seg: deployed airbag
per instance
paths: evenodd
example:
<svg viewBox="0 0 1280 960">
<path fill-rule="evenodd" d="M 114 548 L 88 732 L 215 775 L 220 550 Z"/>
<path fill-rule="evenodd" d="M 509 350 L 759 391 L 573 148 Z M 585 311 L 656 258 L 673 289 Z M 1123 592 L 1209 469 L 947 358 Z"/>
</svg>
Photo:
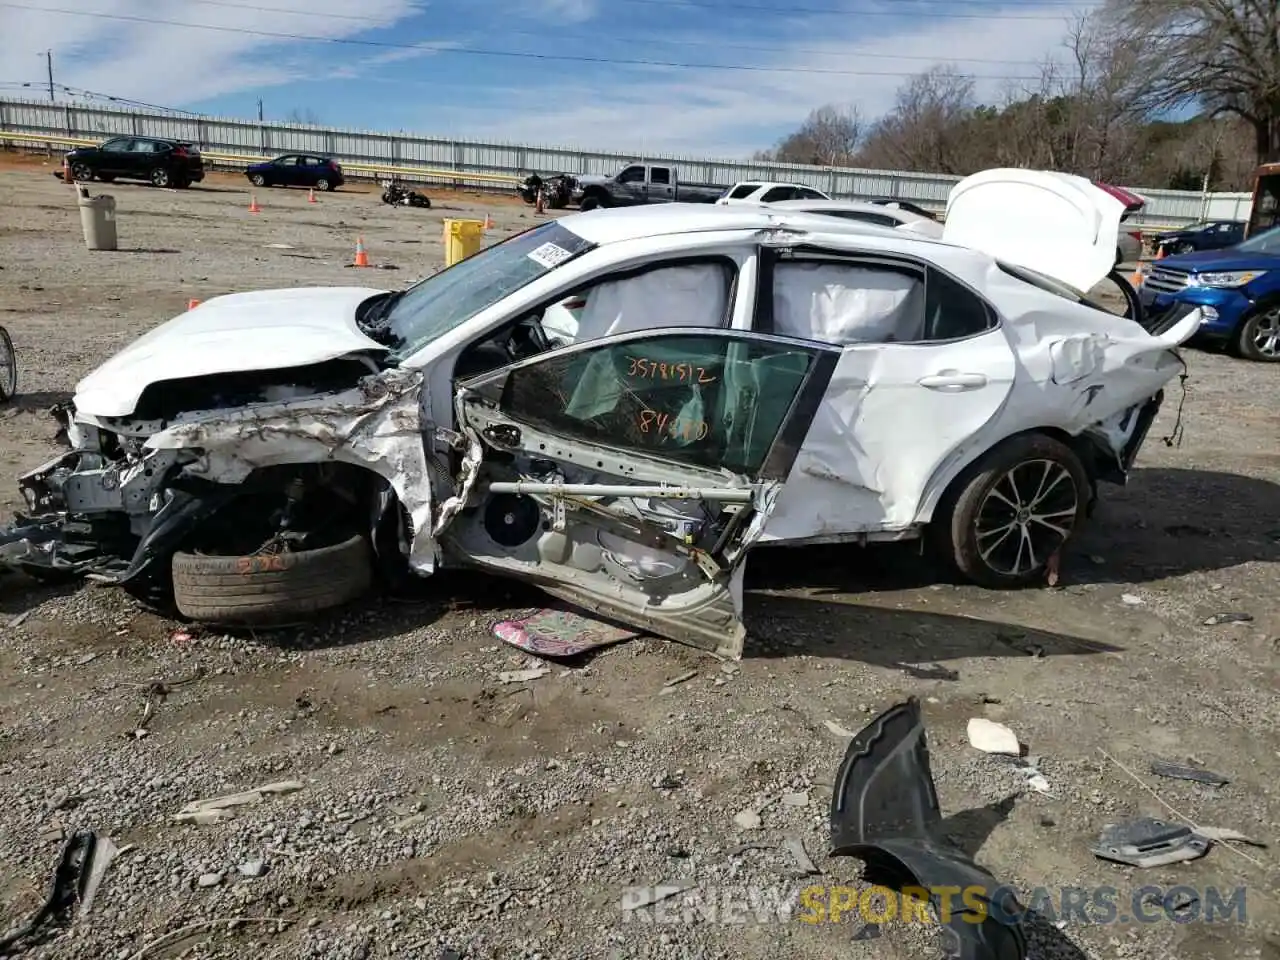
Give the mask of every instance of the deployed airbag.
<svg viewBox="0 0 1280 960">
<path fill-rule="evenodd" d="M 924 316 L 924 285 L 921 279 L 908 273 L 844 263 L 807 263 L 779 263 L 774 270 L 774 330 L 776 334 L 840 345 L 860 343 L 912 342 L 923 338 Z"/>
</svg>

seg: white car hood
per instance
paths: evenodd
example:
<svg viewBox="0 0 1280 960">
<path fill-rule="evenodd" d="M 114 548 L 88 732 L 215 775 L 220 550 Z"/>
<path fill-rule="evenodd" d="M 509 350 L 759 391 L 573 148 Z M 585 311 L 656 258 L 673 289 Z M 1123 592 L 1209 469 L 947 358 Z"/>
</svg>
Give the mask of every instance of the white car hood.
<svg viewBox="0 0 1280 960">
<path fill-rule="evenodd" d="M 1126 208 L 1120 201 L 1085 178 L 1051 171 L 1036 171 L 1010 168 L 983 171 L 958 182 L 949 193 L 942 240 L 977 250 L 996 259 L 1036 271 L 1086 293 L 1114 268 L 1120 222 Z"/>
<path fill-rule="evenodd" d="M 289 368 L 324 362 L 357 352 L 384 353 L 389 349 L 364 335 L 355 324 L 355 310 L 362 301 L 386 291 L 360 287 L 312 287 L 241 293 L 213 298 L 153 329 L 94 370 L 78 384 L 74 401 L 77 410 L 98 417 L 118 417 L 131 415 L 144 390 L 153 383 L 230 372 Z"/>
</svg>

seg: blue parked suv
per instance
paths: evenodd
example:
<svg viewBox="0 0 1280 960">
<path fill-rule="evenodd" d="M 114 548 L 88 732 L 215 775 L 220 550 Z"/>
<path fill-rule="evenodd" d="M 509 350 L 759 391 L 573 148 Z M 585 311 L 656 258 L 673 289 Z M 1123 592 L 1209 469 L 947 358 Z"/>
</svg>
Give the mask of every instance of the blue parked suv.
<svg viewBox="0 0 1280 960">
<path fill-rule="evenodd" d="M 1254 361 L 1280 362 L 1280 227 L 1275 227 L 1227 249 L 1191 253 L 1158 260 L 1139 288 L 1140 297 L 1147 313 L 1165 310 L 1177 303 L 1202 307 L 1206 315 L 1198 333 L 1201 338 L 1223 341 L 1238 355 Z"/>
</svg>

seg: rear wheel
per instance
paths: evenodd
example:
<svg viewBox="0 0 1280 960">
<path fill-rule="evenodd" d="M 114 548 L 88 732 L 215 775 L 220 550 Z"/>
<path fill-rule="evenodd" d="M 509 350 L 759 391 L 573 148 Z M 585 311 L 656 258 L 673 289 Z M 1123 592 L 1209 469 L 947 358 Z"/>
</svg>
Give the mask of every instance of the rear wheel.
<svg viewBox="0 0 1280 960">
<path fill-rule="evenodd" d="M 300 622 L 314 614 L 349 602 L 368 592 L 373 582 L 373 562 L 367 538 L 357 535 L 343 542 L 313 550 L 287 551 L 241 556 L 218 556 L 180 552 L 173 554 L 172 571 L 175 604 L 180 613 L 191 620 L 224 624 L 284 624 Z"/>
<path fill-rule="evenodd" d="M 1029 434 L 1010 439 L 987 453 L 956 480 L 938 508 L 931 532 L 938 552 L 966 578 L 982 586 L 1006 590 L 1043 582 L 1050 558 L 1059 553 L 1087 516 L 1092 482 L 1078 456 L 1066 445 L 1043 434 Z"/>
<path fill-rule="evenodd" d="M 1258 308 L 1246 317 L 1240 326 L 1234 351 L 1243 358 L 1257 362 L 1280 362 L 1280 303 L 1273 303 Z"/>
<path fill-rule="evenodd" d="M 156 167 L 150 172 L 149 179 L 154 186 L 160 188 L 166 188 L 172 185 L 172 177 L 170 171 L 164 167 Z"/>
<path fill-rule="evenodd" d="M 324 178 L 321 178 L 316 181 L 315 188 L 323 192 L 328 192 L 332 190 L 332 186 L 328 180 Z"/>
</svg>

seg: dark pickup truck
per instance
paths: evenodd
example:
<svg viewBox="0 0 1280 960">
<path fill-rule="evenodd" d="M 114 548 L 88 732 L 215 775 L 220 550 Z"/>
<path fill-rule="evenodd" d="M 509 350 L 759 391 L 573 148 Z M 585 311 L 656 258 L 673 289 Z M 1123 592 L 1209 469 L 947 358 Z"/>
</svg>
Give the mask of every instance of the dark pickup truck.
<svg viewBox="0 0 1280 960">
<path fill-rule="evenodd" d="M 615 207 L 674 202 L 713 203 L 729 188 L 722 185 L 679 182 L 676 168 L 667 165 L 633 164 L 625 167 L 614 176 L 585 175 L 577 177 L 577 198 L 580 209 L 585 211 L 601 207 Z"/>
</svg>

